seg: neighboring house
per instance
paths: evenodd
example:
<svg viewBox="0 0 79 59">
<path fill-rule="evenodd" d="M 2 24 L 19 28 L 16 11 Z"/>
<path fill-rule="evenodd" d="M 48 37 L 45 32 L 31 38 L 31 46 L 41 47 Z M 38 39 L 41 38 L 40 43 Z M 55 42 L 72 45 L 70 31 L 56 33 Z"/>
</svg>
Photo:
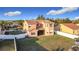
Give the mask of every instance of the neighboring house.
<svg viewBox="0 0 79 59">
<path fill-rule="evenodd" d="M 73 23 L 67 23 L 63 24 L 60 24 L 60 31 L 65 32 L 71 34 L 79 35 L 79 26 Z"/>
<path fill-rule="evenodd" d="M 79 26 L 79 24 L 75 24 L 78 26 Z"/>
<path fill-rule="evenodd" d="M 26 20 L 28 21 L 24 21 L 23 26 L 23 30 L 27 32 L 29 36 L 34 36 L 47 35 L 53 35 L 54 33 L 54 23 L 48 20 Z"/>
<path fill-rule="evenodd" d="M 21 25 L 17 22 L 13 22 L 12 24 L 8 24 L 6 27 L 18 29 L 22 29 L 22 25 Z"/>
</svg>

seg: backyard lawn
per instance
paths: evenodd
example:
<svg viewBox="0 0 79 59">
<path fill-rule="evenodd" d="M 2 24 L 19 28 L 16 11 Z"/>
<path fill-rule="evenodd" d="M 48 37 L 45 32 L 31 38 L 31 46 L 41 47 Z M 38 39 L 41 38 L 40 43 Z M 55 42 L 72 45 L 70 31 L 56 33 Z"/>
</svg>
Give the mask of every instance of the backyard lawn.
<svg viewBox="0 0 79 59">
<path fill-rule="evenodd" d="M 69 38 L 58 35 L 53 35 L 55 36 L 42 36 L 34 38 L 29 38 L 25 39 L 17 40 L 17 47 L 18 49 L 16 50 L 21 51 L 56 51 L 60 49 L 61 47 L 61 49 L 67 51 L 73 44 L 74 46 L 74 40 Z"/>
<path fill-rule="evenodd" d="M 14 45 L 14 41 L 12 40 L 2 40 L 4 41 L 0 41 L 0 51 L 14 51 L 15 50 Z"/>
</svg>

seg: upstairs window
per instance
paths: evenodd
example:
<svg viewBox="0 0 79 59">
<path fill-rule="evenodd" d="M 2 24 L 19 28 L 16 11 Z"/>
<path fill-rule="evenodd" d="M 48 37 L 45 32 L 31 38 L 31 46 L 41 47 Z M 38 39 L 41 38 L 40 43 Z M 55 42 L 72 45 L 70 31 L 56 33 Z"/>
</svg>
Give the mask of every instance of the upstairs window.
<svg viewBox="0 0 79 59">
<path fill-rule="evenodd" d="M 30 28 L 31 26 L 32 25 L 27 26 Z"/>
<path fill-rule="evenodd" d="M 47 28 L 49 24 L 46 24 L 46 26 Z"/>
<path fill-rule="evenodd" d="M 50 27 L 54 26 L 52 25 L 54 24 L 50 24 Z"/>
</svg>

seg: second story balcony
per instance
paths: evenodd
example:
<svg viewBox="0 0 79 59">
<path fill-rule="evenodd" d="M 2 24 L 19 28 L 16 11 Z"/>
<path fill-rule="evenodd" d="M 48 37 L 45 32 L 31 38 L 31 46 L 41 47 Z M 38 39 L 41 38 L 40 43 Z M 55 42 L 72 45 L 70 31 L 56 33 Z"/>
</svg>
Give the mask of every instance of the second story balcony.
<svg viewBox="0 0 79 59">
<path fill-rule="evenodd" d="M 44 29 L 43 26 L 43 24 L 37 24 L 36 29 Z"/>
</svg>

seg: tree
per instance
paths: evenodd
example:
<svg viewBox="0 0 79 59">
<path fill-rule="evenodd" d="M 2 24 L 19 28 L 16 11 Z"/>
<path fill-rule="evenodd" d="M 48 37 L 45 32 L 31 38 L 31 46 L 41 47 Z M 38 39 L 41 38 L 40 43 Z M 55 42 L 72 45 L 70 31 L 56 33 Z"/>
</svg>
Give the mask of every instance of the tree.
<svg viewBox="0 0 79 59">
<path fill-rule="evenodd" d="M 48 20 L 52 22 L 54 22 L 54 18 L 46 18 L 46 20 Z"/>
<path fill-rule="evenodd" d="M 64 23 L 72 23 L 72 22 L 69 18 L 65 18 L 64 20 L 63 18 Z"/>
<path fill-rule="evenodd" d="M 17 23 L 22 26 L 23 25 L 23 21 L 25 20 L 17 20 L 13 22 Z"/>
<path fill-rule="evenodd" d="M 0 21 L 0 25 L 3 31 L 4 29 L 5 31 L 5 21 Z"/>
<path fill-rule="evenodd" d="M 75 19 L 77 20 L 73 20 L 73 23 L 79 23 L 79 19 Z"/>
<path fill-rule="evenodd" d="M 56 18 L 54 22 L 57 23 L 72 23 L 72 21 L 68 18 L 63 19 L 57 18 L 57 20 Z"/>
<path fill-rule="evenodd" d="M 0 25 L 2 29 L 3 32 L 3 30 L 7 30 L 11 27 L 9 26 L 13 23 L 10 21 L 0 21 Z"/>
<path fill-rule="evenodd" d="M 42 15 L 41 15 L 37 17 L 36 20 L 45 20 L 45 17 Z"/>
</svg>

